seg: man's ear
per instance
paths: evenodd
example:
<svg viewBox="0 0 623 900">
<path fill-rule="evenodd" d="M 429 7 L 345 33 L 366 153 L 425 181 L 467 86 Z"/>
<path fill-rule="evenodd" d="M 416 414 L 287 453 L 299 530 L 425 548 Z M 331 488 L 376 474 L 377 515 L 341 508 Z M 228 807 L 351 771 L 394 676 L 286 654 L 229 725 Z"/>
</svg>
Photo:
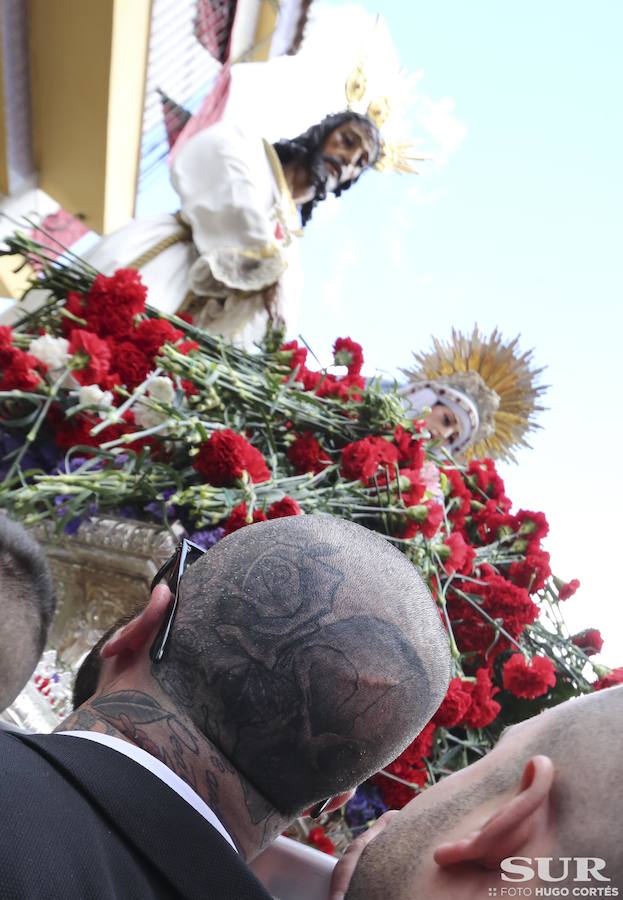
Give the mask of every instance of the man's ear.
<svg viewBox="0 0 623 900">
<path fill-rule="evenodd" d="M 117 631 L 102 647 L 100 651 L 100 656 L 105 659 L 120 656 L 124 654 L 133 654 L 153 641 L 162 622 L 169 610 L 172 599 L 172 594 L 167 584 L 159 584 L 154 589 L 151 594 L 147 605 L 137 616 Z"/>
<path fill-rule="evenodd" d="M 494 814 L 479 828 L 466 836 L 439 846 L 434 853 L 434 860 L 441 868 L 471 862 L 487 869 L 497 869 L 501 861 L 507 857 L 517 855 L 521 849 L 534 835 L 539 823 L 539 813 L 546 813 L 554 776 L 554 765 L 549 757 L 539 755 L 533 757 L 527 762 L 515 794 L 509 799 L 504 799 Z"/>
</svg>

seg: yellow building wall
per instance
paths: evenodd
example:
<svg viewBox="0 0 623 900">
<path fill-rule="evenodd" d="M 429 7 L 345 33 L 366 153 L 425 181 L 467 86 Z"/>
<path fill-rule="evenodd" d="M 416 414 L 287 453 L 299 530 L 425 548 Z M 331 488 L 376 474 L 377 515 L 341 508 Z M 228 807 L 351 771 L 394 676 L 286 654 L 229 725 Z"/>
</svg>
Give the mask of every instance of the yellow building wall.
<svg viewBox="0 0 623 900">
<path fill-rule="evenodd" d="M 279 14 L 280 0 L 260 0 L 257 22 L 255 33 L 253 49 L 250 53 L 248 58 L 252 61 L 267 61 L 270 55 L 271 44 Z"/>
<path fill-rule="evenodd" d="M 31 49 L 33 136 L 35 162 L 39 177 L 39 186 L 70 212 L 84 214 L 87 225 L 99 232 L 107 232 L 123 224 L 133 215 L 137 180 L 151 3 L 147 0 L 31 0 Z"/>
</svg>

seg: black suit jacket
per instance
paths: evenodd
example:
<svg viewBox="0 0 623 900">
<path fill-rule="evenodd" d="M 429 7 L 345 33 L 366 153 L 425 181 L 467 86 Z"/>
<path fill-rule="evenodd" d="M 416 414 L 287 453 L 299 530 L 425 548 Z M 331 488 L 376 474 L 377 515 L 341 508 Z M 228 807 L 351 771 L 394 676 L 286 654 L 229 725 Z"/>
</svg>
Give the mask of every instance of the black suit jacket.
<svg viewBox="0 0 623 900">
<path fill-rule="evenodd" d="M 148 770 L 114 749 L 81 738 L 62 735 L 26 735 L 0 731 L 0 899 L 7 900 L 141 900 L 145 898 L 188 898 L 200 900 L 270 900 L 268 894 L 226 840 L 182 798 Z"/>
</svg>

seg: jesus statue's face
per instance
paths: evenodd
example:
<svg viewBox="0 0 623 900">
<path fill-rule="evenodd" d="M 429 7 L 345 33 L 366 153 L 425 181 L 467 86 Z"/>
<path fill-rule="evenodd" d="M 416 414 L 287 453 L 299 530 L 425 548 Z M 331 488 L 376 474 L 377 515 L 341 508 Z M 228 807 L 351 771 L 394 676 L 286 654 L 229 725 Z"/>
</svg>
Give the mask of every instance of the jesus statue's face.
<svg viewBox="0 0 623 900">
<path fill-rule="evenodd" d="M 321 154 L 324 162 L 328 177 L 326 184 L 327 192 L 333 191 L 340 185 L 357 179 L 375 157 L 375 147 L 369 131 L 360 123 L 354 121 L 338 126 L 326 137 L 321 149 Z"/>
</svg>

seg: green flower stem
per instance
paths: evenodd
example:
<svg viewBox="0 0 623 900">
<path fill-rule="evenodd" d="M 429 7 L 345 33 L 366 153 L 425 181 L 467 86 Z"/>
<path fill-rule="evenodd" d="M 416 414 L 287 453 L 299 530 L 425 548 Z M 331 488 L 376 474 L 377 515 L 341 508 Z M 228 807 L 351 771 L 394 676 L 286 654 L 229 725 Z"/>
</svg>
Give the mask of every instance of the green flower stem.
<svg viewBox="0 0 623 900">
<path fill-rule="evenodd" d="M 68 366 L 61 375 L 51 386 L 50 391 L 43 404 L 35 422 L 26 437 L 20 451 L 14 460 L 6 477 L 5 481 L 10 482 L 14 475 L 18 472 L 23 458 L 29 448 L 35 440 L 42 426 L 63 382 L 71 370 Z"/>
<path fill-rule="evenodd" d="M 90 434 L 95 436 L 111 425 L 118 424 L 123 418 L 123 414 L 141 397 L 142 397 L 155 377 L 161 374 L 162 369 L 156 369 L 136 388 L 128 399 L 119 407 L 113 409 L 112 413 L 91 429 Z"/>
</svg>

